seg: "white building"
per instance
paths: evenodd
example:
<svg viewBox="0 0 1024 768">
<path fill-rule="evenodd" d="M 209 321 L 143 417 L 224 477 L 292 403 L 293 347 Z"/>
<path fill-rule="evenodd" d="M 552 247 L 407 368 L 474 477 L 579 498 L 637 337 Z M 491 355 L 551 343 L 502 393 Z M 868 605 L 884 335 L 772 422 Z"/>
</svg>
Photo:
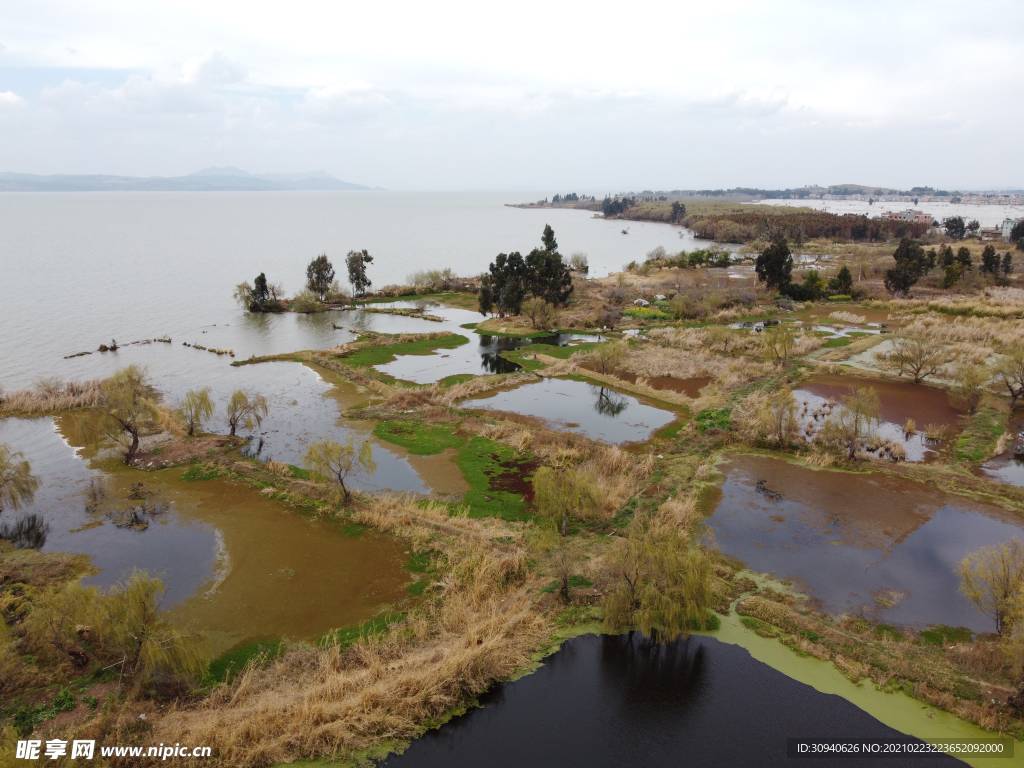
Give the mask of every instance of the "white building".
<svg viewBox="0 0 1024 768">
<path fill-rule="evenodd" d="M 1012 228 L 1022 219 L 1015 219 L 1005 218 L 1002 224 L 1002 237 L 1007 240 L 1010 236 Z"/>
</svg>

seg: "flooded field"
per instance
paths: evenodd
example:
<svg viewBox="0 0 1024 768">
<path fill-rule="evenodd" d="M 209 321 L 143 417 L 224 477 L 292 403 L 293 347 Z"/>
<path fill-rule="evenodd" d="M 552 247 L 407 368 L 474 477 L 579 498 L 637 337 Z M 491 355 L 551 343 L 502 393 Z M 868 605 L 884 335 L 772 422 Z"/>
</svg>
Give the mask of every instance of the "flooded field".
<svg viewBox="0 0 1024 768">
<path fill-rule="evenodd" d="M 351 539 L 327 523 L 313 523 L 293 509 L 243 486 L 220 480 L 183 481 L 184 467 L 145 473 L 128 469 L 114 460 L 88 463 L 60 432 L 51 418 L 0 420 L 0 441 L 20 447 L 42 481 L 33 503 L 17 514 L 5 513 L 5 522 L 35 516 L 42 524 L 31 543 L 45 552 L 72 551 L 89 555 L 100 573 L 83 581 L 107 587 L 140 568 L 160 577 L 167 588 L 162 606 L 209 633 L 217 651 L 255 634 L 309 639 L 332 628 L 365 620 L 402 596 L 409 579 L 401 566 L 407 556 L 402 541 L 370 533 Z"/>
<path fill-rule="evenodd" d="M 1002 483 L 1019 487 L 1024 487 L 1024 412 L 1018 411 L 1010 420 L 1008 430 L 1011 435 L 1011 440 L 1007 451 L 991 459 L 982 466 L 983 475 Z"/>
<path fill-rule="evenodd" d="M 879 474 L 817 471 L 762 456 L 733 455 L 719 468 L 726 476 L 706 524 L 723 552 L 744 562 L 749 568 L 793 581 L 830 613 L 857 613 L 888 624 L 965 626 L 977 632 L 994 631 L 993 623 L 960 594 L 954 568 L 970 551 L 1024 535 L 1024 519 L 996 507 L 936 491 L 923 484 Z"/>
<path fill-rule="evenodd" d="M 880 440 L 902 445 L 908 461 L 922 461 L 942 448 L 944 441 L 928 440 L 925 432 L 942 433 L 947 441 L 955 434 L 961 414 L 951 406 L 946 392 L 935 388 L 903 382 L 860 378 L 825 374 L 817 374 L 793 391 L 797 403 L 801 430 L 810 437 L 852 388 L 873 388 L 878 395 L 880 404 L 880 422 L 875 429 Z M 906 428 L 912 420 L 915 430 L 908 432 Z M 885 449 L 878 445 L 879 456 L 885 456 Z"/>
<path fill-rule="evenodd" d="M 454 768 L 485 765 L 499 768 L 541 765 L 592 767 L 705 765 L 736 766 L 834 765 L 835 759 L 788 759 L 786 739 L 798 733 L 801 738 L 835 738 L 838 729 L 865 739 L 912 740 L 837 695 L 824 694 L 757 661 L 745 649 L 705 636 L 663 645 L 652 644 L 637 633 L 614 636 L 585 635 L 568 641 L 539 670 L 513 683 L 500 683 L 479 698 L 481 706 L 416 740 L 404 753 L 381 761 L 386 768 Z M 856 760 L 859 765 L 910 766 L 925 764 L 918 759 L 887 759 L 874 761 Z M 953 758 L 936 758 L 925 762 L 938 766 L 965 765 Z"/>
<path fill-rule="evenodd" d="M 539 382 L 524 385 L 512 390 L 502 391 L 489 397 L 464 401 L 460 407 L 511 412 L 544 420 L 560 429 L 585 435 L 590 438 L 616 444 L 646 441 L 658 430 L 679 418 L 673 412 L 645 404 L 635 397 L 617 392 L 611 388 L 593 385 L 585 382 L 552 378 L 546 378 Z"/>
<path fill-rule="evenodd" d="M 678 378 L 671 376 L 639 377 L 631 372 L 612 368 L 608 370 L 608 374 L 634 385 L 639 378 L 643 378 L 644 382 L 653 389 L 673 391 L 695 399 L 700 396 L 700 391 L 712 381 L 711 377 Z M 599 372 L 598 367 L 591 363 L 583 363 L 578 367 L 593 372 Z"/>
</svg>

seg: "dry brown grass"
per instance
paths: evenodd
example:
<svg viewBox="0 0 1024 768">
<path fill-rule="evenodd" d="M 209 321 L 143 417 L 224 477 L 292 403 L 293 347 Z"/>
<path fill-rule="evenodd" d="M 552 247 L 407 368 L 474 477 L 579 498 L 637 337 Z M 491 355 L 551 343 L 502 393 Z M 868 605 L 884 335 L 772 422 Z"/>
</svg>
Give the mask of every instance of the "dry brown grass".
<svg viewBox="0 0 1024 768">
<path fill-rule="evenodd" d="M 0 412 L 15 413 L 43 413 L 98 406 L 102 395 L 103 380 L 73 381 L 65 383 L 57 379 L 40 379 L 33 388 L 17 390 L 7 394 L 0 393 Z"/>
<path fill-rule="evenodd" d="M 482 538 L 483 522 L 449 517 L 442 507 L 421 508 L 397 499 L 366 507 L 360 519 L 386 530 L 422 529 L 423 535 L 436 535 L 440 523 L 453 538 L 441 544 L 435 600 L 411 615 L 385 635 L 364 637 L 346 651 L 333 644 L 316 650 L 295 650 L 267 668 L 250 666 L 236 680 L 195 707 L 173 711 L 156 723 L 155 735 L 159 740 L 210 745 L 222 764 L 245 768 L 319 757 L 350 758 L 361 751 L 415 738 L 425 727 L 466 703 L 497 679 L 509 677 L 530 663 L 531 656 L 549 636 L 552 628 L 524 588 L 528 560 L 524 548 Z"/>
<path fill-rule="evenodd" d="M 830 313 L 829 318 L 843 322 L 854 324 L 863 324 L 867 322 L 866 316 L 847 311 L 838 311 Z"/>
</svg>

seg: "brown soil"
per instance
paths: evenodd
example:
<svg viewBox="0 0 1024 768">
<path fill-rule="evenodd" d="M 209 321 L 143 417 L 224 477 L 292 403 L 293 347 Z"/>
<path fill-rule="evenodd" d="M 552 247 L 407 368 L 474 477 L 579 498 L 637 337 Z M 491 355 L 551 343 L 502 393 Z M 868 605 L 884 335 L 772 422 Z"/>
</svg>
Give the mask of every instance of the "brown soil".
<svg viewBox="0 0 1024 768">
<path fill-rule="evenodd" d="M 225 448 L 241 446 L 245 443 L 244 438 L 218 435 L 203 435 L 198 437 L 189 438 L 163 443 L 151 451 L 138 454 L 134 464 L 139 468 L 146 469 L 160 469 L 189 462 L 198 458 L 207 458 L 210 451 L 220 451 Z"/>
<path fill-rule="evenodd" d="M 501 463 L 497 454 L 492 454 L 491 458 L 505 471 L 492 475 L 489 482 L 489 488 L 493 491 L 503 491 L 522 496 L 525 501 L 532 502 L 534 498 L 534 489 L 531 481 L 533 473 L 538 469 L 541 463 L 540 459 L 530 460 L 512 460 Z"/>
</svg>

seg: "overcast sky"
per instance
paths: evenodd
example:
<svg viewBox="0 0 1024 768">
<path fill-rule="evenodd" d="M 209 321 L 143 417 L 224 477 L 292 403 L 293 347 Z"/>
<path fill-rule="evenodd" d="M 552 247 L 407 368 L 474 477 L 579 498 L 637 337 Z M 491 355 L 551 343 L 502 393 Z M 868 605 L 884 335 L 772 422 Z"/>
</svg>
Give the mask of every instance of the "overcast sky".
<svg viewBox="0 0 1024 768">
<path fill-rule="evenodd" d="M 186 174 L 207 166 L 233 165 L 254 173 L 326 170 L 343 180 L 396 189 L 554 189 L 590 191 L 852 183 L 970 188 L 1023 187 L 1024 2 L 680 2 L 623 3 L 517 0 L 513 2 L 279 2 L 198 0 L 69 3 L 1 0 L 0 5 L 0 170 L 36 173 Z"/>
</svg>

